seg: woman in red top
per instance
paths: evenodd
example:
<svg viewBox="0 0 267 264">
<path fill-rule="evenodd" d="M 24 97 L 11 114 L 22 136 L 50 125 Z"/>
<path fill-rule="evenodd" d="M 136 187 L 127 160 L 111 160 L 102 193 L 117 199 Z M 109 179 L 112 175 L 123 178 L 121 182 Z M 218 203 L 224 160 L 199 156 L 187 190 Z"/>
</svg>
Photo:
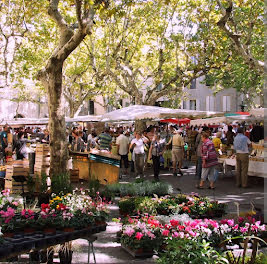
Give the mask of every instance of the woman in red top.
<svg viewBox="0 0 267 264">
<path fill-rule="evenodd" d="M 202 142 L 203 140 L 202 149 L 202 170 L 201 179 L 199 184 L 197 188 L 201 189 L 205 188 L 203 186 L 207 178 L 209 179 L 210 184 L 209 189 L 215 189 L 214 184 L 214 175 L 215 169 L 218 164 L 217 154 L 213 143 L 209 138 L 209 136 L 207 133 L 203 133 L 202 136 Z"/>
</svg>

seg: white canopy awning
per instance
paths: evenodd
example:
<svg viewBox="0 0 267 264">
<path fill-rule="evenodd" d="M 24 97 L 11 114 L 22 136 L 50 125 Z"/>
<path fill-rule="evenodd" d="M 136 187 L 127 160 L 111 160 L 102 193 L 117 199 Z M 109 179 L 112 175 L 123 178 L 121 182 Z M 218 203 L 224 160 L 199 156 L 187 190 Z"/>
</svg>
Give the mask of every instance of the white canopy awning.
<svg viewBox="0 0 267 264">
<path fill-rule="evenodd" d="M 104 122 L 113 122 L 124 121 L 147 120 L 158 119 L 169 118 L 173 118 L 171 117 L 180 118 L 187 117 L 191 119 L 194 118 L 207 117 L 217 115 L 223 115 L 223 113 L 215 112 L 198 111 L 181 109 L 175 109 L 159 107 L 155 106 L 134 105 L 132 106 L 126 107 L 103 115 L 101 121 Z"/>
<path fill-rule="evenodd" d="M 260 117 L 264 117 L 264 114 L 265 110 L 267 115 L 267 108 L 255 108 L 250 110 L 250 114 L 257 117 L 260 116 Z"/>
<path fill-rule="evenodd" d="M 226 122 L 226 117 L 213 117 L 215 118 L 200 119 L 192 120 L 190 121 L 190 125 L 196 126 L 200 126 L 205 124 L 208 125 L 218 124 Z"/>
<path fill-rule="evenodd" d="M 49 121 L 49 118 L 38 118 L 40 119 L 34 118 L 17 118 L 19 119 L 5 120 L 7 119 L 0 120 L 0 126 L 7 124 L 10 126 L 14 126 L 27 125 L 31 126 L 32 125 L 47 125 Z M 74 118 L 72 118 L 66 117 L 66 122 L 95 122 L 100 121 L 101 117 L 102 116 L 98 116 L 88 115 L 86 116 L 78 116 Z"/>
</svg>

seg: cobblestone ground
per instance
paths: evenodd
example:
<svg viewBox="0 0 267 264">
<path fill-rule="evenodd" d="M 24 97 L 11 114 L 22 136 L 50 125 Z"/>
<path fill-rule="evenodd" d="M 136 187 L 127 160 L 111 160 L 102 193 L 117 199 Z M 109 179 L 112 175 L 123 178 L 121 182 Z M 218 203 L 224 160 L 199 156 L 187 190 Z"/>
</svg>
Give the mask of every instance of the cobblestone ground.
<svg viewBox="0 0 267 264">
<path fill-rule="evenodd" d="M 252 177 L 249 178 L 251 188 L 244 189 L 235 187 L 235 180 L 232 174 L 226 176 L 220 175 L 215 191 L 207 189 L 199 190 L 195 188 L 197 181 L 195 177 L 195 168 L 189 165 L 189 169 L 183 169 L 184 175 L 183 177 L 173 177 L 171 171 L 167 170 L 162 170 L 160 176 L 160 180 L 169 182 L 173 187 L 175 193 L 187 193 L 196 192 L 202 195 L 206 195 L 215 200 L 223 201 L 228 203 L 228 212 L 229 216 L 235 214 L 237 206 L 235 202 L 239 202 L 240 212 L 246 212 L 251 210 L 251 202 L 258 208 L 263 210 L 264 199 L 264 182 L 262 178 Z M 155 263 L 155 258 L 147 259 L 135 259 L 123 250 L 120 245 L 116 240 L 116 234 L 120 229 L 120 224 L 110 221 L 114 217 L 118 217 L 119 214 L 117 205 L 110 205 L 111 215 L 106 231 L 101 233 L 97 234 L 97 239 L 94 243 L 96 262 L 109 264 L 110 263 L 122 263 L 126 264 L 133 263 L 143 263 L 141 264 Z M 88 241 L 81 239 L 73 241 L 73 251 L 74 251 L 72 264 L 82 264 L 87 263 L 87 259 Z M 145 175 L 145 179 L 153 180 L 152 170 L 148 169 Z M 134 181 L 134 176 L 126 177 L 125 176 L 119 181 L 124 182 L 129 182 Z M 55 258 L 53 263 L 59 263 L 59 259 Z M 93 258 L 91 254 L 90 263 L 94 263 Z M 27 262 L 27 258 L 22 258 L 23 263 Z"/>
</svg>

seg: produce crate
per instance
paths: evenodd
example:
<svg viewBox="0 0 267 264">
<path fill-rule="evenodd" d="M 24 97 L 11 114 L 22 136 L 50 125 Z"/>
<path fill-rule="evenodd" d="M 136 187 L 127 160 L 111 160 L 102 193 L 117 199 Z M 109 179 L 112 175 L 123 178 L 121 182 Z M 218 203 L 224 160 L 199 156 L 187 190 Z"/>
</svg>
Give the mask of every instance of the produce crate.
<svg viewBox="0 0 267 264">
<path fill-rule="evenodd" d="M 10 192 L 13 194 L 21 194 L 22 192 L 22 187 L 20 182 L 15 182 L 13 178 L 11 181 L 7 181 L 6 179 L 5 184 L 5 189 L 10 189 Z M 24 184 L 24 192 L 28 192 L 27 181 L 25 181 Z"/>
<path fill-rule="evenodd" d="M 49 156 L 50 154 L 50 149 L 48 144 L 38 144 L 36 147 L 36 159 L 37 157 L 38 156 Z"/>
<path fill-rule="evenodd" d="M 75 183 L 79 182 L 79 169 L 71 169 L 70 172 L 70 179 L 71 183 Z"/>
</svg>

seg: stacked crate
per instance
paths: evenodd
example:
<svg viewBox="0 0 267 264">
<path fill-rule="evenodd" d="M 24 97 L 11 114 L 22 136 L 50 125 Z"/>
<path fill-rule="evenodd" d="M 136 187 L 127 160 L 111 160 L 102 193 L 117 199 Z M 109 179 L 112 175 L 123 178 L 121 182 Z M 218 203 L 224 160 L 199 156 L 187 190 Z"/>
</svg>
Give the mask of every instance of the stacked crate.
<svg viewBox="0 0 267 264">
<path fill-rule="evenodd" d="M 69 173 L 70 171 L 70 179 L 71 183 L 78 183 L 79 181 L 79 169 L 70 169 Z"/>
<path fill-rule="evenodd" d="M 23 182 L 24 187 L 24 191 L 27 192 L 28 190 L 27 185 L 27 180 L 29 173 L 29 163 L 26 159 L 26 161 L 15 161 L 10 164 L 6 165 L 6 170 L 5 185 L 5 189 L 10 189 L 11 193 L 21 194 L 22 192 L 22 186 L 21 182 L 16 182 L 13 177 L 14 176 L 25 176 L 26 180 L 25 182 Z"/>
<path fill-rule="evenodd" d="M 50 165 L 50 154 L 49 145 L 47 144 L 38 144 L 36 147 L 35 163 L 34 168 L 34 174 L 39 176 L 43 173 L 47 175 L 49 175 Z"/>
</svg>

